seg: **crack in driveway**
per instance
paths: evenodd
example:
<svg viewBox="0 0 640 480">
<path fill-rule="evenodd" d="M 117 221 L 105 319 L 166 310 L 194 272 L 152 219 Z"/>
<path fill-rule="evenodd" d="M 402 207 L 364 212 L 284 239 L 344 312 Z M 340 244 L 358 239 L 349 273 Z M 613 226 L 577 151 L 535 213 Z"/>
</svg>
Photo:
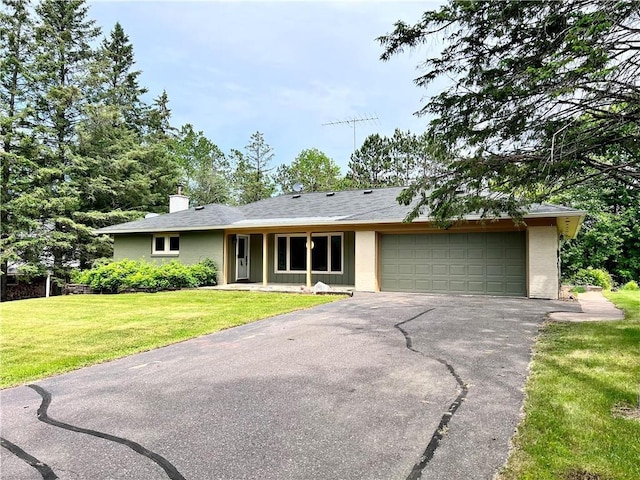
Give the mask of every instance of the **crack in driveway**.
<svg viewBox="0 0 640 480">
<path fill-rule="evenodd" d="M 186 480 L 180 472 L 166 459 L 160 455 L 147 449 L 141 445 L 137 443 L 127 439 L 109 434 L 72 425 L 55 420 L 48 416 L 47 411 L 52 399 L 51 394 L 43 388 L 37 385 L 26 385 L 37 392 L 42 398 L 42 402 L 37 412 L 37 418 L 41 421 L 50 425 L 78 433 L 85 434 L 124 445 L 128 447 L 137 453 L 146 457 L 154 462 L 164 470 L 168 477 L 172 480 Z M 58 477 L 48 477 L 52 479 Z"/>
<path fill-rule="evenodd" d="M 402 326 L 436 309 L 432 308 L 420 313 L 408 319 L 394 325 L 403 335 L 405 339 L 406 348 L 427 358 L 433 359 L 445 366 L 454 378 L 461 389 L 460 393 L 450 405 L 446 412 L 442 416 L 440 421 L 420 459 L 413 467 L 406 480 L 417 480 L 421 478 L 424 469 L 432 458 L 444 435 L 447 427 L 450 421 L 464 400 L 468 392 L 468 387 L 455 370 L 446 360 L 436 357 L 427 355 L 413 347 L 412 338 Z"/>
<path fill-rule="evenodd" d="M 34 457 L 23 450 L 23 449 L 4 438 L 0 437 L 0 445 L 38 471 L 44 480 L 54 480 L 59 478 L 53 471 L 50 466 Z"/>
</svg>

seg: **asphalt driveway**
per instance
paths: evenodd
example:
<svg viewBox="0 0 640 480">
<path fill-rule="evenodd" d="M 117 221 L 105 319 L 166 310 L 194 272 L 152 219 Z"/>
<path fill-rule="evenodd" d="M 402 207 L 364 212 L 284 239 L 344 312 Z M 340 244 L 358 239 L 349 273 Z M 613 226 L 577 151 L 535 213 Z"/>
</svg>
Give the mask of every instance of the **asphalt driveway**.
<svg viewBox="0 0 640 480">
<path fill-rule="evenodd" d="M 518 421 L 531 346 L 538 327 L 548 312 L 577 309 L 568 303 L 521 299 L 390 294 L 357 294 L 353 298 L 273 318 L 23 386 L 1 391 L 1 477 L 9 479 L 358 479 L 490 479 L 506 458 L 509 440 Z"/>
</svg>

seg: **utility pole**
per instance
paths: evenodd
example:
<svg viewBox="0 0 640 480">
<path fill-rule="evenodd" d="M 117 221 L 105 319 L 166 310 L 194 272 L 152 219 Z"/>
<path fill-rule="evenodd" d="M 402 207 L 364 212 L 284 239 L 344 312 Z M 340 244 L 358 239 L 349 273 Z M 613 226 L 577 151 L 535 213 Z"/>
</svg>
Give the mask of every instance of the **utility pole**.
<svg viewBox="0 0 640 480">
<path fill-rule="evenodd" d="M 342 125 L 346 124 L 348 125 L 352 125 L 353 129 L 353 150 L 355 153 L 356 147 L 356 124 L 363 122 L 369 122 L 373 123 L 380 119 L 375 115 L 359 116 L 337 121 L 322 124 L 322 126 L 329 126 Z"/>
</svg>

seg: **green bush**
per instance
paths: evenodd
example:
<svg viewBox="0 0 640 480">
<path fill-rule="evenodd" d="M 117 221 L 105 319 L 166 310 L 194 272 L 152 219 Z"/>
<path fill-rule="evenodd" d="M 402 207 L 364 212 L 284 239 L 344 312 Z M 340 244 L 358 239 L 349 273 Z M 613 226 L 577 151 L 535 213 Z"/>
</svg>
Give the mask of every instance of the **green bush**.
<svg viewBox="0 0 640 480">
<path fill-rule="evenodd" d="M 632 280 L 628 282 L 620 288 L 620 290 L 631 291 L 636 291 L 640 290 L 640 287 L 637 282 L 636 282 Z"/>
<path fill-rule="evenodd" d="M 216 285 L 216 267 L 214 262 L 209 259 L 205 259 L 199 263 L 191 266 L 191 274 L 200 285 Z"/>
<path fill-rule="evenodd" d="M 105 293 L 115 293 L 133 289 L 153 291 L 182 288 L 191 288 L 206 285 L 216 285 L 216 268 L 212 260 L 206 260 L 196 265 L 184 265 L 176 261 L 160 265 L 142 260 L 137 261 L 125 259 L 120 261 L 97 265 L 89 270 L 74 272 L 72 276 L 72 282 L 90 285 L 93 290 Z"/>
<path fill-rule="evenodd" d="M 606 290 L 610 290 L 613 285 L 613 281 L 611 276 L 605 269 L 595 269 L 591 267 L 578 270 L 571 281 L 576 285 L 586 285 L 599 286 Z"/>
</svg>

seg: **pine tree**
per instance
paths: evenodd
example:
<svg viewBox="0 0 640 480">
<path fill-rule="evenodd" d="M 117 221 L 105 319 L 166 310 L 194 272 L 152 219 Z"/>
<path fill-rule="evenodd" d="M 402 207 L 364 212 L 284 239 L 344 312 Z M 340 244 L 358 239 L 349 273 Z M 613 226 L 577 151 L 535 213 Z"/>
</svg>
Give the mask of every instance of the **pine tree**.
<svg viewBox="0 0 640 480">
<path fill-rule="evenodd" d="M 270 171 L 269 164 L 274 157 L 273 150 L 265 141 L 262 133 L 258 131 L 251 135 L 249 143 L 245 148 L 245 155 L 236 153 L 231 155 L 236 157 L 236 168 L 234 173 L 234 177 L 237 199 L 238 203 L 243 204 L 254 202 L 271 196 L 275 191 L 275 184 L 273 179 L 268 172 Z"/>
<path fill-rule="evenodd" d="M 170 125 L 171 112 L 169 105 L 169 99 L 166 90 L 163 90 L 162 94 L 155 98 L 152 106 L 148 113 L 148 117 L 146 122 L 147 132 L 152 141 L 169 141 L 175 134 L 175 129 Z"/>
<path fill-rule="evenodd" d="M 365 139 L 361 147 L 352 154 L 348 167 L 349 171 L 348 176 L 352 182 L 352 185 L 357 188 L 375 188 L 391 186 L 391 164 L 388 155 L 388 139 L 382 137 L 378 134 L 372 134 Z"/>
<path fill-rule="evenodd" d="M 17 243 L 37 225 L 30 210 L 20 208 L 21 195 L 29 191 L 35 165 L 30 159 L 34 156 L 35 146 L 27 128 L 29 124 L 29 71 L 33 58 L 33 20 L 30 13 L 28 0 L 3 0 L 0 12 L 0 144 L 1 148 L 0 209 L 0 301 L 5 301 L 7 292 L 7 275 L 9 262 L 19 262 L 22 253 Z"/>
<path fill-rule="evenodd" d="M 91 102 L 117 107 L 122 114 L 127 126 L 139 132 L 143 126 L 146 109 L 141 97 L 147 92 L 146 88 L 140 86 L 138 81 L 141 71 L 134 70 L 135 60 L 133 46 L 120 23 L 116 23 L 109 36 L 102 41 L 96 56 L 96 61 L 92 67 L 92 89 Z"/>
<path fill-rule="evenodd" d="M 637 189 L 640 179 L 640 50 L 638 46 L 638 26 L 640 22 L 640 2 L 607 0 L 535 1 L 504 0 L 499 2 L 450 0 L 436 9 L 426 11 L 414 26 L 398 20 L 392 33 L 378 39 L 384 47 L 383 60 L 419 45 L 442 44 L 441 49 L 421 62 L 422 73 L 414 81 L 420 87 L 427 87 L 439 78 L 454 79 L 441 93 L 429 98 L 417 113 L 429 116 L 429 140 L 447 167 L 440 175 L 425 179 L 405 193 L 404 200 L 408 204 L 415 195 L 419 198 L 412 217 L 425 207 L 439 220 L 460 219 L 473 211 L 491 218 L 507 213 L 518 218 L 531 204 L 541 202 L 575 185 L 609 178 Z"/>
<path fill-rule="evenodd" d="M 83 159 L 75 153 L 76 129 L 87 103 L 87 87 L 86 82 L 88 66 L 95 57 L 90 45 L 101 32 L 88 17 L 88 8 L 83 0 L 44 0 L 36 6 L 36 21 L 35 36 L 37 57 L 33 70 L 35 101 L 34 108 L 36 124 L 34 131 L 41 147 L 38 156 L 36 177 L 38 181 L 29 196 L 29 201 L 40 208 L 39 231 L 31 239 L 40 245 L 40 261 L 49 265 L 58 281 L 62 281 L 77 258 L 78 236 L 90 234 L 90 229 L 74 219 L 74 213 L 79 210 L 81 194 L 76 181 L 84 172 Z"/>
</svg>

